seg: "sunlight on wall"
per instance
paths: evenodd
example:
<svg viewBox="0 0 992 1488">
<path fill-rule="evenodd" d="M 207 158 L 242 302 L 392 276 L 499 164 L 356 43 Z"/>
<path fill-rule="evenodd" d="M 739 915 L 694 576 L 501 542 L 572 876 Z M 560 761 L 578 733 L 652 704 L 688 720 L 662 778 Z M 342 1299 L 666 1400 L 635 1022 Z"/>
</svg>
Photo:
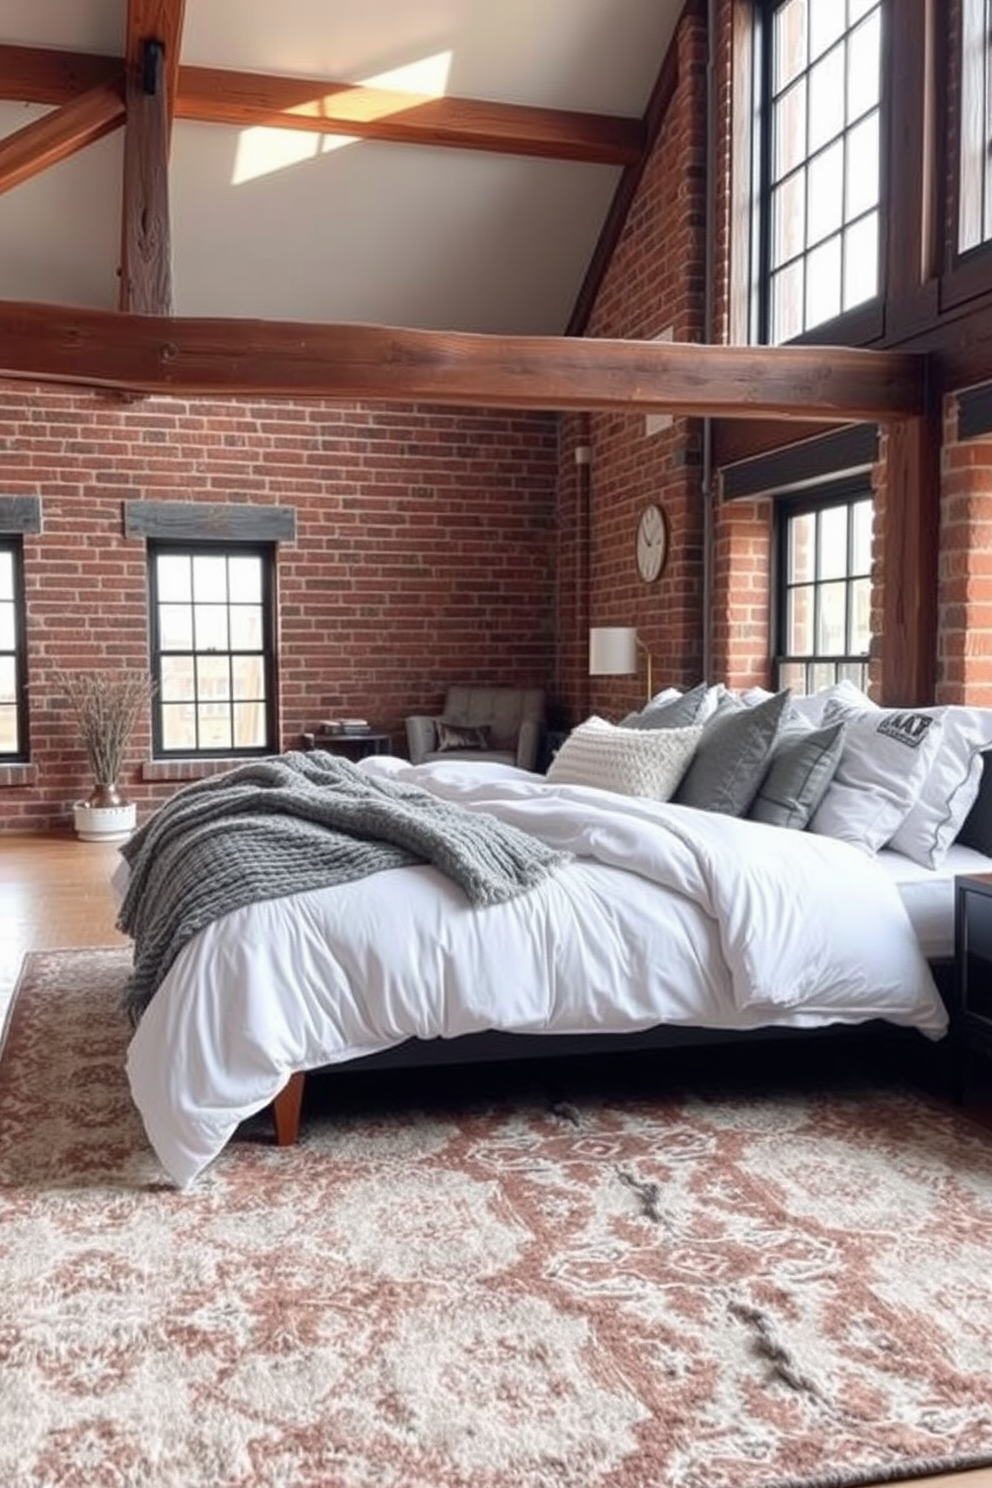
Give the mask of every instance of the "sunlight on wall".
<svg viewBox="0 0 992 1488">
<path fill-rule="evenodd" d="M 409 107 L 411 95 L 423 98 L 445 97 L 452 60 L 451 51 L 444 51 L 363 80 L 350 92 L 337 92 L 305 101 L 287 112 L 299 116 L 363 119 L 380 118 Z M 357 142 L 362 136 L 332 134 L 289 128 L 251 127 L 240 131 L 231 185 L 239 185 Z"/>
</svg>

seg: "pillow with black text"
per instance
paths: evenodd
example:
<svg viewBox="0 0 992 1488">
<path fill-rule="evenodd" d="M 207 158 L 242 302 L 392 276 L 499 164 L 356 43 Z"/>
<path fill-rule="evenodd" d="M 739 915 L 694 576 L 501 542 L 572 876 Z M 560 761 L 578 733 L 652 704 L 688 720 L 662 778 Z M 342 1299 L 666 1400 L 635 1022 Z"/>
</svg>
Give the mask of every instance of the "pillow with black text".
<svg viewBox="0 0 992 1488">
<path fill-rule="evenodd" d="M 920 710 L 874 708 L 854 711 L 847 704 L 834 700 L 824 709 L 823 724 L 844 720 L 846 725 L 843 748 L 833 777 L 809 825 L 810 831 L 844 840 L 873 855 L 890 841 L 918 799 L 941 742 L 943 723 Z"/>
</svg>

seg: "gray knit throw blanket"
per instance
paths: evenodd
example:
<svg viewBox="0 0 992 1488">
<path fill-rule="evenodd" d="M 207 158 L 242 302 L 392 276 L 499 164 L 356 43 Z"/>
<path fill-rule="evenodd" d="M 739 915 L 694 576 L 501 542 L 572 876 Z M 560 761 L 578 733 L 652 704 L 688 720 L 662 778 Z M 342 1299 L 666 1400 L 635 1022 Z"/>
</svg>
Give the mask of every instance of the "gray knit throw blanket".
<svg viewBox="0 0 992 1488">
<path fill-rule="evenodd" d="M 496 905 L 534 886 L 569 857 L 488 814 L 474 813 L 407 784 L 368 777 L 351 761 L 320 751 L 290 753 L 246 764 L 183 788 L 121 846 L 131 874 L 116 924 L 134 940 L 134 968 L 124 993 L 124 1004 L 136 1021 L 184 945 L 208 923 L 244 905 L 347 882 L 386 869 L 429 862 L 459 884 L 475 907 Z"/>
</svg>

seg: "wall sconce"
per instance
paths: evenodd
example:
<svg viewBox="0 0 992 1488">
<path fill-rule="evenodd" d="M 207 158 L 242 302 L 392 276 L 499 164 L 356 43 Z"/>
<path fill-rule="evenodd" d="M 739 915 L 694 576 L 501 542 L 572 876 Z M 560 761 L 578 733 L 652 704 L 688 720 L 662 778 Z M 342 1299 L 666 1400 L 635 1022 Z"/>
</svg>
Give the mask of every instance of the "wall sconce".
<svg viewBox="0 0 992 1488">
<path fill-rule="evenodd" d="M 591 627 L 589 633 L 589 676 L 614 675 L 636 675 L 638 671 L 638 649 L 642 650 L 646 656 L 647 678 L 647 698 L 649 702 L 653 695 L 652 678 L 652 659 L 647 647 L 640 639 L 635 627 Z"/>
</svg>

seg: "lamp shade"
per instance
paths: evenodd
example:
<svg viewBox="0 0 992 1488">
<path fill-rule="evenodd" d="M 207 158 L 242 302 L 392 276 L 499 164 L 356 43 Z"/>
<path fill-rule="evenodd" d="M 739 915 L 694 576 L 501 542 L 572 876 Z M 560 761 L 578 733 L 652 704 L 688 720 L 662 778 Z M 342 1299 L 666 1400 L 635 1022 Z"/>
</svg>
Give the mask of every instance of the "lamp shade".
<svg viewBox="0 0 992 1488">
<path fill-rule="evenodd" d="M 589 632 L 589 675 L 633 675 L 638 669 L 636 627 L 592 627 Z"/>
</svg>

